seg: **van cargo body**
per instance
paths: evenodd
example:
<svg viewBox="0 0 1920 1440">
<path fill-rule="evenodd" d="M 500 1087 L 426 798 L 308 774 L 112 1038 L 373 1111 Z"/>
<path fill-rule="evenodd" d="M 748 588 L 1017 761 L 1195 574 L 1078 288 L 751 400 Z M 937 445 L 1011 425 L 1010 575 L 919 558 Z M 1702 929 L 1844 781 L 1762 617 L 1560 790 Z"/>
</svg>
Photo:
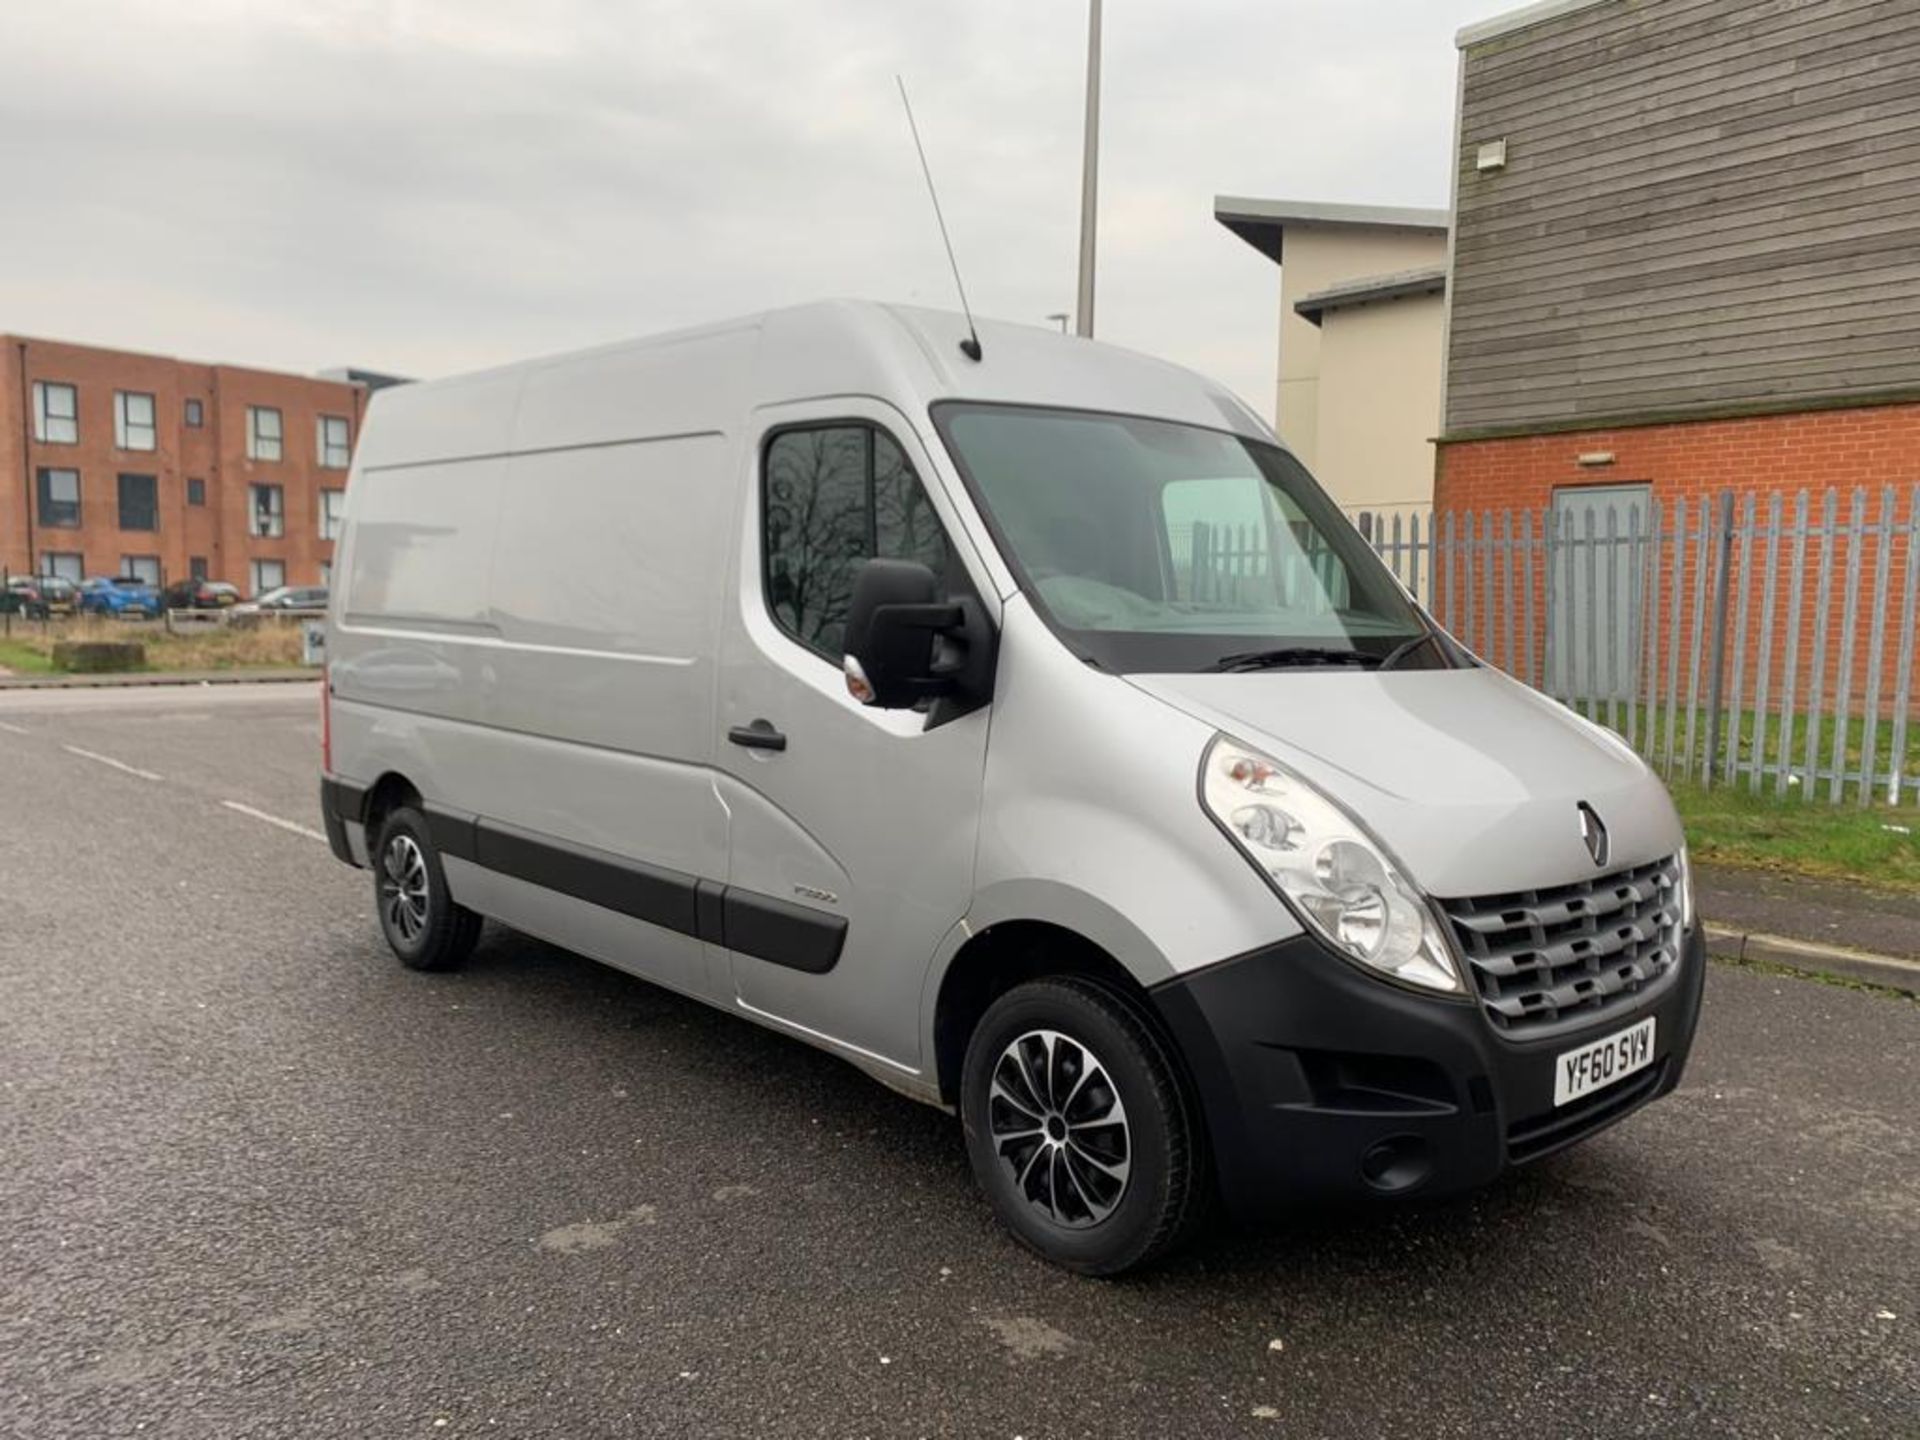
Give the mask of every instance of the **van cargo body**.
<svg viewBox="0 0 1920 1440">
<path fill-rule="evenodd" d="M 832 1051 L 907 1094 L 958 1111 L 976 1176 L 1016 1237 L 1071 1269 L 1112 1274 L 1176 1243 L 1212 1188 L 1245 1214 L 1312 1197 L 1432 1195 L 1479 1184 L 1592 1133 L 1678 1084 L 1699 1012 L 1703 956 L 1680 827 L 1663 787 L 1619 740 L 1476 660 L 1431 622 L 1257 417 L 1215 384 L 1166 363 L 1037 329 L 989 324 L 974 362 L 957 315 L 838 301 L 377 394 L 355 459 L 329 612 L 323 814 L 335 855 L 371 870 L 380 925 L 401 960 L 420 969 L 457 965 L 488 917 Z"/>
</svg>

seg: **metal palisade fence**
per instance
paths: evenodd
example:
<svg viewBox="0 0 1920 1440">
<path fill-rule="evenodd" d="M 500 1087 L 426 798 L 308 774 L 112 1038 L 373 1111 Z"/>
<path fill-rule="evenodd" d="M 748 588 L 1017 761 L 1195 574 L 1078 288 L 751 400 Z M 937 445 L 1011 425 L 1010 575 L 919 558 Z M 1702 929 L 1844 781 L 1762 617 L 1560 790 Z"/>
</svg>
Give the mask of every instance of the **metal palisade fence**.
<svg viewBox="0 0 1920 1440">
<path fill-rule="evenodd" d="M 1920 489 L 1750 491 L 1661 500 L 1641 486 L 1590 486 L 1558 491 L 1547 509 L 1449 510 L 1432 515 L 1359 513 L 1356 523 L 1402 580 L 1455 636 L 1488 661 L 1618 733 L 1668 777 L 1830 803 L 1920 803 L 1915 651 L 1920 591 Z"/>
</svg>

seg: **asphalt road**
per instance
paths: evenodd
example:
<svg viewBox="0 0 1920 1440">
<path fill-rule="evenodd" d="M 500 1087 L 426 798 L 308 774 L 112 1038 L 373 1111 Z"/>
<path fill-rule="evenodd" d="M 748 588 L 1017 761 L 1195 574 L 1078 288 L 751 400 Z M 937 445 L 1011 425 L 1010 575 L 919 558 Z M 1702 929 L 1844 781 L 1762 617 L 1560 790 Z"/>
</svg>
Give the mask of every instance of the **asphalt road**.
<svg viewBox="0 0 1920 1440">
<path fill-rule="evenodd" d="M 797 1044 L 532 941 L 492 929 L 468 971 L 437 978 L 402 971 L 378 944 L 365 880 L 292 825 L 315 830 L 316 703 L 305 686 L 0 696 L 0 1433 L 9 1437 L 196 1436 L 1219 1436 L 1920 1435 L 1920 1007 L 1902 1000 L 1726 968 L 1713 971 L 1696 1059 L 1679 1093 L 1584 1146 L 1468 1200 L 1394 1211 L 1298 1217 L 1258 1233 L 1227 1230 L 1145 1278 L 1101 1284 L 1056 1273 L 1003 1238 L 971 1184 L 954 1123 Z"/>
</svg>

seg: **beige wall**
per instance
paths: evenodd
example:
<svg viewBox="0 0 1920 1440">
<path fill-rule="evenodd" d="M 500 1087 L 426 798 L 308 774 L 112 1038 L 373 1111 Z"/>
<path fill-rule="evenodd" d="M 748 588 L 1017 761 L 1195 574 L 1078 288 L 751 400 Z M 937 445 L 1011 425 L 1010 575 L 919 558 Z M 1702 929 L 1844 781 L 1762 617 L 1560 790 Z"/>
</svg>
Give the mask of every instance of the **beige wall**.
<svg viewBox="0 0 1920 1440">
<path fill-rule="evenodd" d="M 1348 280 L 1445 265 L 1447 242 L 1444 233 L 1291 222 L 1286 226 L 1281 274 L 1281 306 L 1276 416 L 1279 435 L 1309 467 L 1317 470 L 1322 431 L 1320 389 L 1323 337 L 1321 330 L 1294 312 L 1295 301 Z M 1429 436 L 1438 430 L 1438 391 L 1421 418 Z M 1431 338 L 1437 359 L 1441 338 L 1437 321 Z M 1431 454 L 1426 473 L 1431 475 Z"/>
<path fill-rule="evenodd" d="M 1346 511 L 1425 511 L 1431 508 L 1443 362 L 1442 344 L 1443 296 L 1428 294 L 1326 311 L 1319 335 L 1320 376 L 1317 385 L 1317 456 L 1309 462 L 1322 484 Z"/>
</svg>

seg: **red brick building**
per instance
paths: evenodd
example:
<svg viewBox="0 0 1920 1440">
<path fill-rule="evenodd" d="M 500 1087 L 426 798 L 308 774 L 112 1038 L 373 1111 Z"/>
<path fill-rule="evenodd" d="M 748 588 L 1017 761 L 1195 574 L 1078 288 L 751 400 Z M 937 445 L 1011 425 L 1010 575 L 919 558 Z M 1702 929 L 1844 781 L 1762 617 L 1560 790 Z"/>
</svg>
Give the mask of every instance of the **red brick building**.
<svg viewBox="0 0 1920 1440">
<path fill-rule="evenodd" d="M 0 563 L 9 571 L 87 577 L 135 574 L 164 583 L 192 575 L 231 582 L 252 595 L 281 584 L 327 583 L 350 457 L 366 407 L 367 384 L 202 363 L 0 334 Z"/>
</svg>

